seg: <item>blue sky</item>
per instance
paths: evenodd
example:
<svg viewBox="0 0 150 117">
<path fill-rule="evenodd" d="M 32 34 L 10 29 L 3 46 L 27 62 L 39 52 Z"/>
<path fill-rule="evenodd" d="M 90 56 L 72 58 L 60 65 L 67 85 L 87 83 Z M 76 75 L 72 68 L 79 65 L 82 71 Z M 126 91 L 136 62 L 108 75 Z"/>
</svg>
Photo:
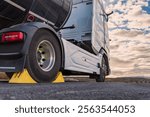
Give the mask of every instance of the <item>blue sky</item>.
<svg viewBox="0 0 150 117">
<path fill-rule="evenodd" d="M 149 0 L 145 0 L 145 2 L 148 2 L 148 6 L 142 6 L 143 10 L 150 14 L 150 1 Z M 120 0 L 122 4 L 123 6 L 123 4 L 127 5 L 128 0 Z M 119 0 L 111 0 L 112 5 L 113 4 L 117 4 Z M 139 0 L 137 0 L 137 1 L 138 1 Z"/>
<path fill-rule="evenodd" d="M 150 0 L 148 3 L 148 6 L 143 6 L 143 10 L 145 10 L 149 15 L 150 13 Z"/>
<path fill-rule="evenodd" d="M 111 22 L 110 27 L 110 31 L 118 29 L 127 30 L 139 30 L 143 31 L 143 34 L 147 34 L 150 33 L 150 26 L 148 22 L 149 22 L 150 18 L 150 1 L 148 0 L 130 0 L 110 0 L 112 6 L 111 6 L 114 12 L 114 16 L 113 14 L 112 17 L 110 21 Z"/>
</svg>

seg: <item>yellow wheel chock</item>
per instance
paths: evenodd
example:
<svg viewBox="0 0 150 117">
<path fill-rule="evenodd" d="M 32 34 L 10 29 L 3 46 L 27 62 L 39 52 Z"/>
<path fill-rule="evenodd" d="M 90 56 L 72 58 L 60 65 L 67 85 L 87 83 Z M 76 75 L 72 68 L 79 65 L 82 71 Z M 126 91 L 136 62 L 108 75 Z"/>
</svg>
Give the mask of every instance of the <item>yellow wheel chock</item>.
<svg viewBox="0 0 150 117">
<path fill-rule="evenodd" d="M 38 83 L 34 80 L 33 79 L 30 75 L 26 69 L 22 72 L 14 73 L 12 77 L 9 81 L 9 83 L 24 84 L 33 84 Z M 56 80 L 51 83 L 61 83 L 65 82 L 64 78 L 61 72 L 60 71 L 56 77 Z"/>
</svg>

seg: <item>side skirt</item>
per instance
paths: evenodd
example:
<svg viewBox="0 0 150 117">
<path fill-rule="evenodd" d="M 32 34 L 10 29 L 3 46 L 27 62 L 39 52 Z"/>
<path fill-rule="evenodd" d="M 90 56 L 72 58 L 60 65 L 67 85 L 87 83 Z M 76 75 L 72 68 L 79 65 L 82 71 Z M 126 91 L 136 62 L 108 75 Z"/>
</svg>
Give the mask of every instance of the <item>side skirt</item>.
<svg viewBox="0 0 150 117">
<path fill-rule="evenodd" d="M 97 55 L 92 54 L 89 52 L 75 45 L 64 39 L 62 39 L 64 47 L 65 61 L 64 71 L 65 70 L 80 72 L 94 74 L 100 74 L 100 66 L 101 66 L 100 64 L 102 59 L 102 55 L 100 54 L 96 56 Z"/>
</svg>

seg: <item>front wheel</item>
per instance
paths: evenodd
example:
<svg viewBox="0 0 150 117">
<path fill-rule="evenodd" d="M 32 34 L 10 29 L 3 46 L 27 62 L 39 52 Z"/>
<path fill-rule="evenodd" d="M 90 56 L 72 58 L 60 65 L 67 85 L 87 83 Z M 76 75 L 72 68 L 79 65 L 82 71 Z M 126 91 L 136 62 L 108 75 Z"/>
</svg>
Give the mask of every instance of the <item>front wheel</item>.
<svg viewBox="0 0 150 117">
<path fill-rule="evenodd" d="M 56 37 L 50 32 L 46 30 L 39 30 L 34 36 L 31 43 L 28 54 L 26 62 L 26 67 L 29 73 L 34 80 L 41 83 L 44 82 L 50 82 L 54 81 L 56 76 L 58 73 L 60 69 L 61 63 L 61 51 L 59 43 Z"/>
<path fill-rule="evenodd" d="M 106 62 L 103 56 L 102 63 L 100 70 L 100 76 L 99 74 L 96 78 L 96 82 L 105 82 L 106 75 L 107 67 Z"/>
</svg>

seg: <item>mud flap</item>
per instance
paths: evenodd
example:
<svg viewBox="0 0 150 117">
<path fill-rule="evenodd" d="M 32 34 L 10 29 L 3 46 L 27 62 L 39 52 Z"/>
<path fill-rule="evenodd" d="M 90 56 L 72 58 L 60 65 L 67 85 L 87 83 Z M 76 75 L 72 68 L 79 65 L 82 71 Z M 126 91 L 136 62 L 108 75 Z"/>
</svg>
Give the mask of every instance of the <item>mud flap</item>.
<svg viewBox="0 0 150 117">
<path fill-rule="evenodd" d="M 10 80 L 9 79 L 9 83 L 14 84 L 12 83 L 19 84 L 34 84 L 38 83 L 34 80 L 33 79 L 30 75 L 26 69 L 22 72 L 14 73 L 14 74 Z M 61 72 L 60 71 L 56 77 L 56 80 L 51 83 L 64 83 L 65 81 L 63 76 Z"/>
</svg>

